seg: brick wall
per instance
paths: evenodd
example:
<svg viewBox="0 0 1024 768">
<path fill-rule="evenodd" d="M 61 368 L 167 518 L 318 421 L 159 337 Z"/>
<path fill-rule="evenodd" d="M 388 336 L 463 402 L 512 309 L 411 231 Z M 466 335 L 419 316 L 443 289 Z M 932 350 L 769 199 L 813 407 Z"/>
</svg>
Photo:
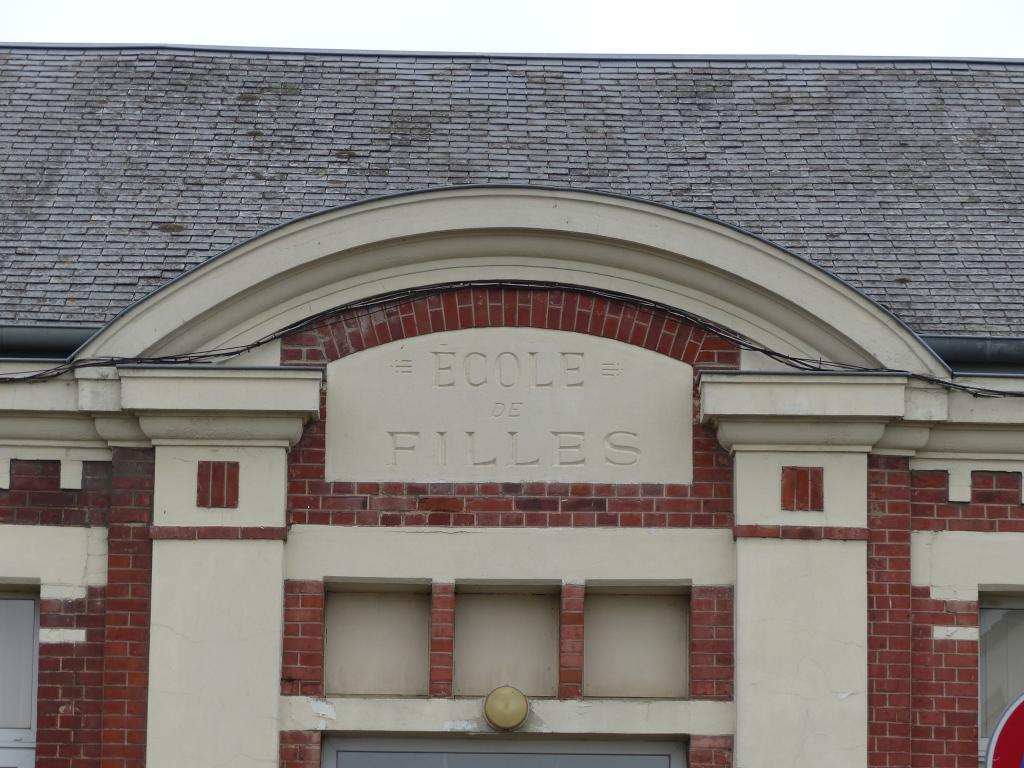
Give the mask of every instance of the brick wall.
<svg viewBox="0 0 1024 768">
<path fill-rule="evenodd" d="M 868 456 L 868 529 L 868 734 L 869 766 L 885 766 L 909 768 L 911 756 L 912 637 L 910 551 L 910 480 L 909 459 L 902 457 Z"/>
<path fill-rule="evenodd" d="M 584 620 L 585 584 L 567 584 L 562 585 L 560 600 L 559 623 L 559 676 L 558 695 L 560 699 L 583 699 L 584 643 L 585 624 Z"/>
<path fill-rule="evenodd" d="M 709 430 L 697 421 L 698 403 L 694 402 L 693 482 L 689 484 L 497 483 L 426 483 L 325 482 L 324 469 L 326 401 L 322 397 L 320 420 L 310 424 L 289 458 L 288 515 L 291 524 L 546 527 L 581 526 L 644 527 L 728 527 L 732 525 L 732 461 Z M 663 312 L 577 291 L 500 288 L 465 288 L 443 291 L 419 299 L 398 301 L 362 314 L 343 314 L 282 341 L 282 364 L 322 364 L 389 341 L 442 331 L 490 327 L 533 327 L 584 333 L 630 343 L 690 364 L 698 371 L 736 369 L 740 359 L 736 346 Z"/>
<path fill-rule="evenodd" d="M 969 503 L 948 502 L 948 476 L 945 471 L 914 471 L 912 481 L 913 505 L 913 526 L 915 530 L 929 530 L 1011 532 L 1024 532 L 1024 509 L 1021 505 L 1021 473 L 973 471 L 971 486 L 972 497 Z"/>
<path fill-rule="evenodd" d="M 972 500 L 968 503 L 949 502 L 947 473 L 939 471 L 910 471 L 908 458 L 870 456 L 869 461 L 869 515 L 870 537 L 868 553 L 869 623 L 869 765 L 908 768 L 973 768 L 977 765 L 979 641 L 943 635 L 946 628 L 978 628 L 978 604 L 974 601 L 954 601 L 932 598 L 930 587 L 912 587 L 910 572 L 910 538 L 913 531 L 1024 531 L 1024 508 L 1020 503 L 1020 474 L 976 471 L 972 479 Z"/>
<path fill-rule="evenodd" d="M 104 688 L 106 592 L 105 587 L 90 587 L 82 598 L 40 600 L 40 634 L 37 703 L 37 730 L 36 764 L 38 768 L 100 768 Z M 111 494 L 111 464 L 107 462 L 83 462 L 82 489 L 61 490 L 60 485 L 60 461 L 13 459 L 10 465 L 10 489 L 0 490 L 0 524 L 54 526 L 104 526 L 108 524 Z"/>
<path fill-rule="evenodd" d="M 148 531 L 152 516 L 153 450 L 114 448 L 112 462 L 84 462 L 81 490 L 60 489 L 60 461 L 11 460 L 11 488 L 0 492 L 0 524 L 108 527 L 107 586 L 89 588 L 85 598 L 40 600 L 40 640 L 37 708 L 38 724 L 36 768 L 141 768 L 145 762 L 145 726 L 148 686 L 149 614 L 151 570 L 151 544 Z"/>
<path fill-rule="evenodd" d="M 325 608 L 324 585 L 319 581 L 286 580 L 284 594 L 284 627 L 282 673 L 282 694 L 320 696 L 324 695 L 324 612 Z"/>
<path fill-rule="evenodd" d="M 106 526 L 110 499 L 110 464 L 106 462 L 83 462 L 82 488 L 78 490 L 61 490 L 60 485 L 60 462 L 45 460 L 14 460 L 10 463 L 10 489 L 0 490 L 0 524 L 91 526 Z"/>
<path fill-rule="evenodd" d="M 66 631 L 76 635 L 66 642 L 40 641 L 38 686 L 36 768 L 100 768 L 103 691 L 105 587 L 90 587 L 84 599 L 45 599 L 40 601 L 40 629 Z"/>
<path fill-rule="evenodd" d="M 911 744 L 914 768 L 973 768 L 977 766 L 978 744 L 978 640 L 934 639 L 934 627 L 978 627 L 978 605 L 976 601 L 948 601 L 931 599 L 928 588 L 915 587 L 913 593 L 913 667 Z"/>
<path fill-rule="evenodd" d="M 321 754 L 321 733 L 316 731 L 283 731 L 280 736 L 280 755 L 279 768 L 320 768 Z"/>
<path fill-rule="evenodd" d="M 150 449 L 114 448 L 111 479 L 112 486 L 108 546 L 108 573 L 103 682 L 104 696 L 102 723 L 102 768 L 143 768 L 145 761 L 152 551 L 149 529 L 152 519 L 154 472 L 154 452 Z"/>
<path fill-rule="evenodd" d="M 688 764 L 689 768 L 731 768 L 732 764 L 733 745 L 734 739 L 730 734 L 720 736 L 694 736 L 690 738 L 689 747 Z"/>
<path fill-rule="evenodd" d="M 434 697 L 450 697 L 453 693 L 455 612 L 455 594 L 454 583 L 435 583 L 431 590 L 429 649 L 429 696 Z"/>
<path fill-rule="evenodd" d="M 942 636 L 946 627 L 979 627 L 978 602 L 933 599 L 928 589 L 915 588 L 913 593 L 914 717 L 912 733 L 915 767 L 934 768 L 972 768 L 977 765 L 979 701 L 978 697 L 979 641 Z M 971 475 L 971 502 L 957 503 L 948 500 L 948 477 L 945 472 L 913 471 L 911 478 L 912 529 L 929 531 L 1024 532 L 1024 508 L 1021 504 L 1021 473 L 975 471 Z"/>
<path fill-rule="evenodd" d="M 689 658 L 690 697 L 697 699 L 732 700 L 734 680 L 734 589 L 729 586 L 708 587 L 698 586 L 692 588 L 690 603 L 690 641 Z"/>
</svg>

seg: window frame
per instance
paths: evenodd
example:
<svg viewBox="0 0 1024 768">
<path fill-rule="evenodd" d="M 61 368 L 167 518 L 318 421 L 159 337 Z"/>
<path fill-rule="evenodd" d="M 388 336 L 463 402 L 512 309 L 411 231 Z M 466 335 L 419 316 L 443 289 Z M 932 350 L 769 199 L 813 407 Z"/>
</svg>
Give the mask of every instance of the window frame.
<svg viewBox="0 0 1024 768">
<path fill-rule="evenodd" d="M 31 724 L 29 728 L 0 728 L 0 751 L 24 749 L 34 749 L 36 745 L 38 724 L 39 652 L 40 608 L 39 600 L 37 595 L 30 593 L 11 591 L 0 591 L 0 600 L 11 600 L 30 601 L 33 605 L 32 680 L 30 700 L 31 712 Z"/>
<path fill-rule="evenodd" d="M 978 603 L 979 615 L 978 652 L 978 711 L 979 763 L 985 762 L 989 746 L 990 739 L 987 733 L 982 729 L 983 707 L 983 688 L 984 674 L 981 629 L 981 612 L 989 609 L 1002 610 L 1019 610 L 1024 611 L 1024 594 L 1005 594 L 985 595 L 980 598 Z M 1011 702 L 1016 700 L 1015 696 Z"/>
</svg>

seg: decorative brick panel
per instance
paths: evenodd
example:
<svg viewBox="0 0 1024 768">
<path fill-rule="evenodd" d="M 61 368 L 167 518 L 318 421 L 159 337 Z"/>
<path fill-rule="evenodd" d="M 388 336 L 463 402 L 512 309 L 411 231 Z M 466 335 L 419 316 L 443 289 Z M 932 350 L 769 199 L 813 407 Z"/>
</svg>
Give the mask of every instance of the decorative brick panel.
<svg viewBox="0 0 1024 768">
<path fill-rule="evenodd" d="M 430 641 L 429 696 L 434 697 L 449 697 L 453 695 L 455 590 L 452 583 L 433 583 L 431 594 Z"/>
<path fill-rule="evenodd" d="M 105 612 L 105 587 L 89 587 L 86 598 L 62 600 L 45 599 L 40 602 L 40 628 L 84 631 L 84 642 L 41 642 L 39 648 L 36 761 L 38 766 L 48 768 L 100 768 L 101 726 L 104 691 L 103 687 Z"/>
<path fill-rule="evenodd" d="M 199 461 L 197 469 L 197 506 L 203 508 L 238 508 L 239 480 L 239 462 L 213 461 Z"/>
<path fill-rule="evenodd" d="M 102 768 L 143 768 L 145 762 L 152 555 L 149 527 L 151 523 L 154 475 L 154 453 L 152 449 L 115 448 L 113 456 L 111 510 L 108 540 L 108 566 L 107 609 L 104 642 L 102 741 Z"/>
<path fill-rule="evenodd" d="M 317 731 L 282 731 L 280 735 L 280 753 L 279 768 L 320 768 L 321 760 L 321 733 Z"/>
<path fill-rule="evenodd" d="M 689 768 L 732 768 L 733 746 L 734 740 L 731 735 L 723 735 L 719 736 L 691 736 L 689 743 L 689 755 L 688 764 Z"/>
<path fill-rule="evenodd" d="M 781 508 L 785 511 L 824 511 L 824 467 L 784 466 L 781 471 Z"/>
<path fill-rule="evenodd" d="M 584 646 L 584 610 L 585 586 L 581 584 L 563 584 L 560 599 L 559 640 L 559 679 L 558 698 L 563 699 L 581 699 L 583 694 Z"/>
<path fill-rule="evenodd" d="M 766 538 L 796 540 L 868 541 L 870 531 L 866 528 L 843 526 L 807 526 L 785 525 L 736 525 L 733 530 L 734 538 Z"/>
<path fill-rule="evenodd" d="M 79 490 L 61 490 L 60 485 L 60 461 L 12 459 L 11 464 L 10 489 L 0 490 L 0 523 L 7 524 L 84 526 L 101 526 L 106 524 L 111 492 L 110 462 L 83 462 L 83 488 Z"/>
<path fill-rule="evenodd" d="M 320 419 L 308 425 L 301 441 L 289 454 L 288 514 L 290 524 L 396 526 L 591 527 L 728 527 L 732 525 L 732 459 L 718 444 L 713 433 L 699 422 L 699 405 L 694 395 L 693 482 L 689 484 L 499 483 L 425 483 L 327 482 L 324 475 L 326 396 L 321 398 Z M 585 333 L 630 343 L 687 363 L 699 371 L 737 369 L 740 355 L 734 344 L 659 310 L 572 290 L 480 287 L 443 290 L 417 299 L 400 300 L 374 309 L 344 313 L 282 340 L 282 364 L 322 364 L 386 342 L 435 332 L 484 327 L 532 327 Z"/>
<path fill-rule="evenodd" d="M 696 586 L 691 589 L 690 604 L 689 693 L 691 699 L 732 700 L 734 687 L 734 591 L 732 586 Z"/>
<path fill-rule="evenodd" d="M 287 539 L 288 529 L 283 526 L 151 526 L 149 530 L 150 538 L 154 540 L 276 540 L 283 541 Z"/>
<path fill-rule="evenodd" d="M 324 696 L 324 633 L 325 595 L 323 581 L 286 580 L 284 591 L 284 627 L 281 694 L 319 696 Z"/>
<path fill-rule="evenodd" d="M 976 471 L 972 473 L 972 498 L 970 503 L 949 502 L 948 497 L 948 475 L 945 471 L 920 470 L 912 472 L 913 526 L 915 530 L 958 531 L 1024 532 L 1024 508 L 1021 504 L 1021 474 L 1008 472 L 986 472 Z"/>
</svg>

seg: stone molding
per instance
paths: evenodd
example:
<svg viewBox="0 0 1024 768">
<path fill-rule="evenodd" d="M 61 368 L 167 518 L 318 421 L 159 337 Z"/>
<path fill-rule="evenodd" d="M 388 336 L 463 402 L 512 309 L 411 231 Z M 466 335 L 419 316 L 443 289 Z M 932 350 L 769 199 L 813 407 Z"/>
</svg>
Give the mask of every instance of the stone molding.
<svg viewBox="0 0 1024 768">
<path fill-rule="evenodd" d="M 543 281 L 618 292 L 685 309 L 785 353 L 874 367 L 906 368 L 942 377 L 949 370 L 920 340 L 881 307 L 821 269 L 758 238 L 698 216 L 633 200 L 586 192 L 521 188 L 484 187 L 439 190 L 369 201 L 293 221 L 211 259 L 122 313 L 79 352 L 87 357 L 172 354 L 246 343 L 318 312 L 391 291 L 463 281 L 510 280 Z"/>
<path fill-rule="evenodd" d="M 720 443 L 731 451 L 792 452 L 858 452 L 912 457 L 913 469 L 942 469 L 950 472 L 951 501 L 968 501 L 971 470 L 1022 472 L 1024 466 L 1024 411 L 1008 411 L 1004 399 L 971 398 L 971 394 L 917 381 L 907 375 L 838 372 L 830 373 L 769 373 L 742 371 L 703 373 L 699 381 L 702 420 L 715 426 Z M 977 386 L 998 386 L 999 382 L 974 376 L 970 383 Z M 971 415 L 971 423 L 953 421 L 966 413 Z M 995 410 L 986 418 L 987 403 L 995 403 Z M 969 411 L 964 398 L 973 399 Z"/>
</svg>

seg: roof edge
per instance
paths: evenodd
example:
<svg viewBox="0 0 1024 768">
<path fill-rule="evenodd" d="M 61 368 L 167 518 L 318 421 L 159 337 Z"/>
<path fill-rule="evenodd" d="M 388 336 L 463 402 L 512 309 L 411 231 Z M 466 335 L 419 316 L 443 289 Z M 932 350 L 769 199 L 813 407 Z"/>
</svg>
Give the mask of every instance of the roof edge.
<svg viewBox="0 0 1024 768">
<path fill-rule="evenodd" d="M 941 56 L 878 56 L 791 54 L 643 54 L 445 51 L 307 48 L 299 47 L 197 45 L 154 43 L 78 43 L 56 42 L 0 42 L 0 49 L 61 50 L 135 50 L 180 51 L 298 55 L 318 55 L 386 57 L 522 59 L 648 61 L 675 61 L 698 62 L 704 61 L 741 62 L 916 63 L 1002 64 L 1024 65 L 1024 58 L 1000 57 Z"/>
</svg>

